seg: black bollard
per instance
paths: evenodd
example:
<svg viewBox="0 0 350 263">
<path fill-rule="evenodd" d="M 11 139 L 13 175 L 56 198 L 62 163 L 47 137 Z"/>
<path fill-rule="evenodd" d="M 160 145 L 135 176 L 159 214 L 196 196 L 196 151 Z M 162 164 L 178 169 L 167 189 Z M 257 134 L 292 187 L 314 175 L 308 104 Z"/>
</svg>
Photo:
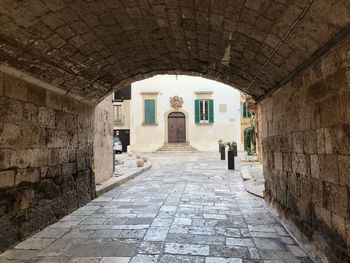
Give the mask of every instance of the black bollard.
<svg viewBox="0 0 350 263">
<path fill-rule="evenodd" d="M 235 151 L 228 151 L 228 168 L 229 170 L 233 170 L 235 169 L 235 165 L 234 161 L 235 157 Z"/>
<path fill-rule="evenodd" d="M 221 146 L 220 149 L 221 160 L 225 160 L 225 146 Z"/>
</svg>

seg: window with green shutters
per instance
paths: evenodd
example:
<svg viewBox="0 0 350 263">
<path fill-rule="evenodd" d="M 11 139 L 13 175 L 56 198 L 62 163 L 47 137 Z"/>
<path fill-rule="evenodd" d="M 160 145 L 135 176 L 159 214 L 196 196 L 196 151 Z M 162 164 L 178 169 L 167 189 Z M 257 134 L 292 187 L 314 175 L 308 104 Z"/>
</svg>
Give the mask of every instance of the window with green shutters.
<svg viewBox="0 0 350 263">
<path fill-rule="evenodd" d="M 155 124 L 156 122 L 155 113 L 156 115 L 155 108 L 155 100 L 151 99 L 148 99 L 144 100 L 144 111 L 145 115 L 144 124 Z"/>
<path fill-rule="evenodd" d="M 208 100 L 195 100 L 195 123 L 214 123 L 214 103 L 212 99 Z"/>
<path fill-rule="evenodd" d="M 241 102 L 241 118 L 251 118 L 252 116 L 251 112 L 249 110 L 246 102 Z"/>
</svg>

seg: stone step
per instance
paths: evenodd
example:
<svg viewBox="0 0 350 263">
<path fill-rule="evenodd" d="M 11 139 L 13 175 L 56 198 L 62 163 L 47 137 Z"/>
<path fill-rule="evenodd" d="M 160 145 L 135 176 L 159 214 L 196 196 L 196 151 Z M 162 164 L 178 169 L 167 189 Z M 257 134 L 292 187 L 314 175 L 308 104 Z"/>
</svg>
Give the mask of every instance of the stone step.
<svg viewBox="0 0 350 263">
<path fill-rule="evenodd" d="M 198 150 L 190 145 L 189 143 L 166 143 L 165 145 L 159 148 L 156 152 L 156 153 L 173 152 L 198 152 Z"/>
</svg>

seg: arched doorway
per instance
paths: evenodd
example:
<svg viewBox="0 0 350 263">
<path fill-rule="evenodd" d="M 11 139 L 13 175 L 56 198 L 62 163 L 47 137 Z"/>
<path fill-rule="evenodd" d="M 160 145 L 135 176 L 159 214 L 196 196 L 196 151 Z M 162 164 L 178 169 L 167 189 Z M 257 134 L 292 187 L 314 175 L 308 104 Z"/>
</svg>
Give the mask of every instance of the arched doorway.
<svg viewBox="0 0 350 263">
<path fill-rule="evenodd" d="M 168 142 L 171 143 L 177 143 L 186 142 L 186 123 L 185 116 L 183 113 L 179 112 L 173 112 L 168 115 Z"/>
</svg>

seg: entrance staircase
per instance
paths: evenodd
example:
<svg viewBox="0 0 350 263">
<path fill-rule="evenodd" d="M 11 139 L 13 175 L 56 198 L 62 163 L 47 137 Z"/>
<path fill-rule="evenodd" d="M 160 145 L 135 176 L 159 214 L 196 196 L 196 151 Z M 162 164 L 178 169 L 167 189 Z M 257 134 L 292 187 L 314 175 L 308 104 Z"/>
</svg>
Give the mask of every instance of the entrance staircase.
<svg viewBox="0 0 350 263">
<path fill-rule="evenodd" d="M 180 153 L 192 153 L 197 152 L 199 151 L 188 143 L 167 143 L 156 151 L 156 153 L 167 153 L 171 152 Z"/>
</svg>

